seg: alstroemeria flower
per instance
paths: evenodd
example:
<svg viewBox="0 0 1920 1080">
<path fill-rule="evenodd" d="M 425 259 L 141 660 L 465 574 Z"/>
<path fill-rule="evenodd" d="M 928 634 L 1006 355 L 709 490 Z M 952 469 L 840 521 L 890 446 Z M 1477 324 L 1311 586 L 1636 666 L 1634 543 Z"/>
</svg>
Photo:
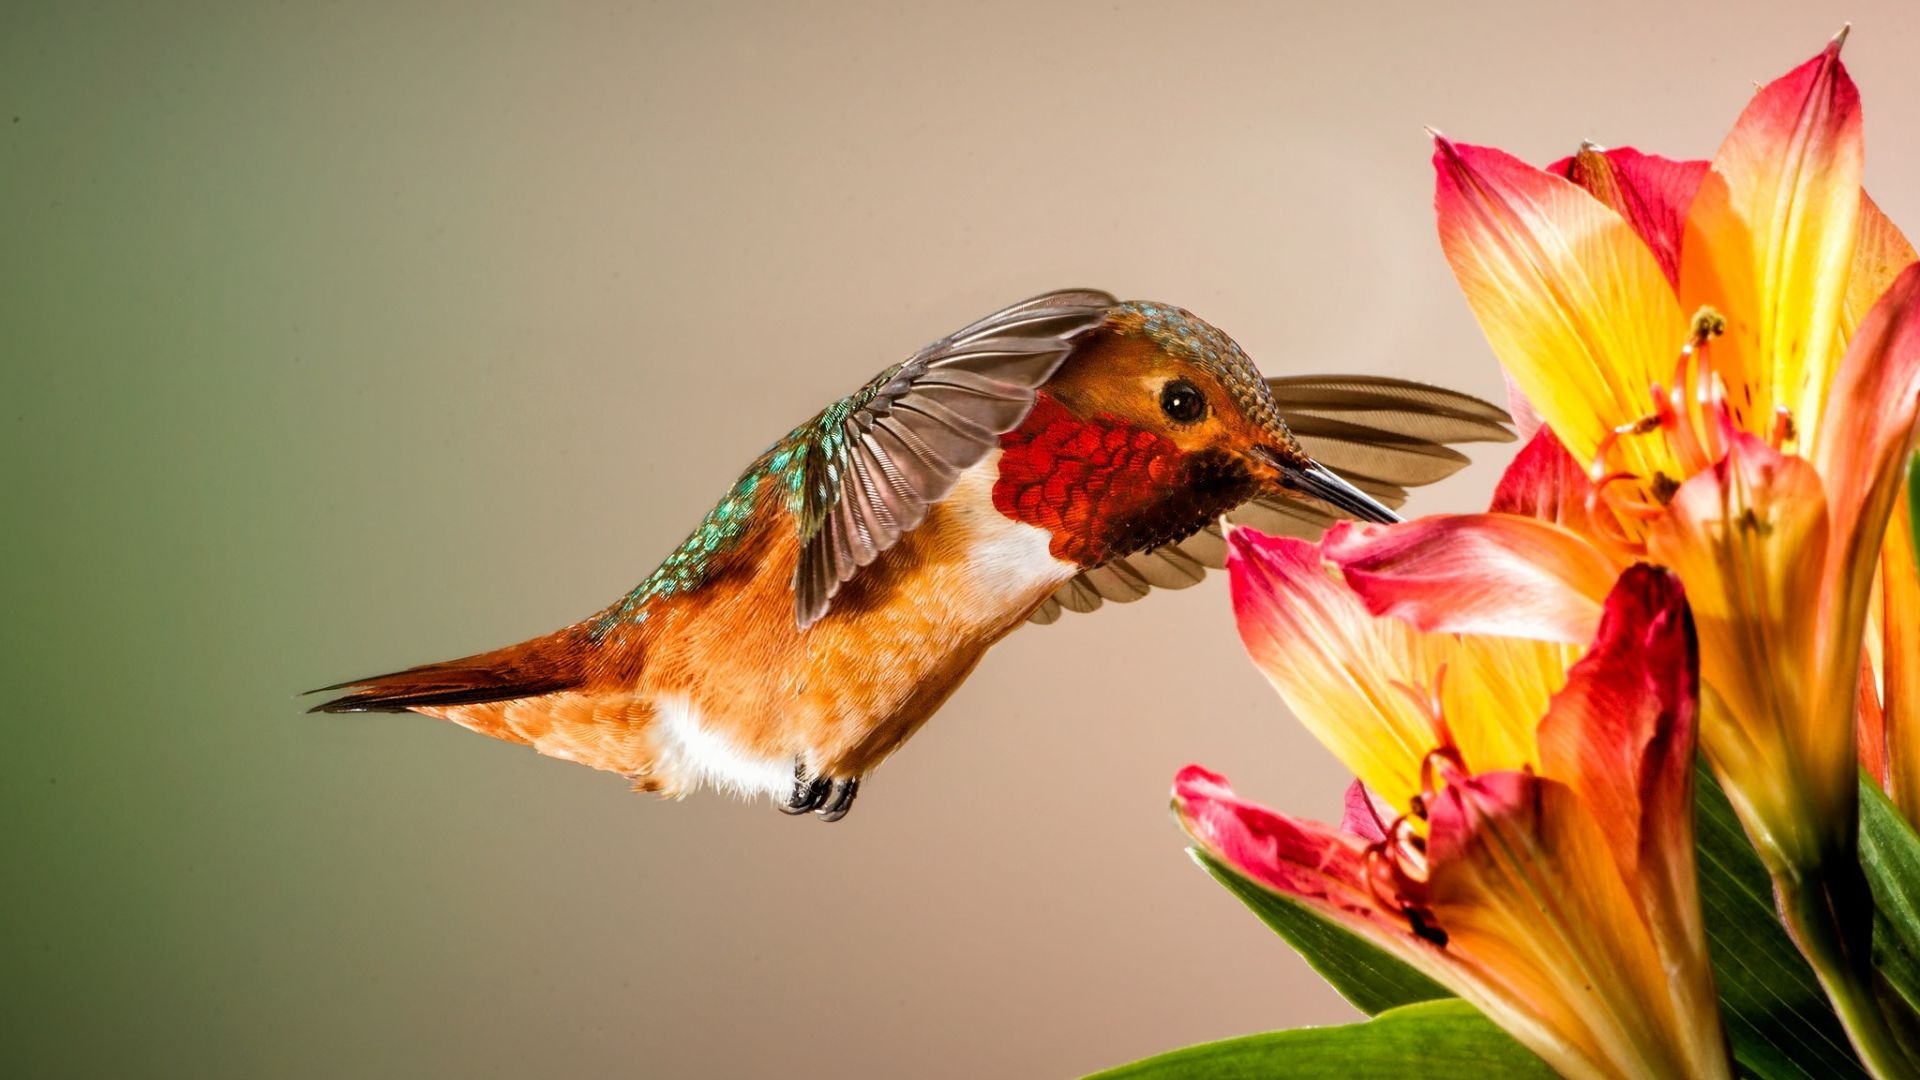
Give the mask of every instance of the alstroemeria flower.
<svg viewBox="0 0 1920 1080">
<path fill-rule="evenodd" d="M 1619 577 L 1601 605 L 1591 648 L 1569 668 L 1557 648 L 1424 634 L 1396 620 L 1375 617 L 1322 561 L 1318 545 L 1236 529 L 1228 545 L 1235 609 L 1249 651 L 1299 717 L 1367 786 L 1349 795 L 1354 832 L 1297 820 L 1239 799 L 1221 778 L 1195 765 L 1176 779 L 1176 809 L 1196 841 L 1247 877 L 1299 901 L 1403 959 L 1472 1003 L 1564 1075 L 1614 1077 L 1730 1075 L 1694 882 L 1691 805 L 1697 683 L 1694 633 L 1679 583 L 1668 571 L 1638 565 Z M 1532 665 L 1509 671 L 1475 662 L 1478 649 L 1532 650 Z"/>
<path fill-rule="evenodd" d="M 1863 632 L 1879 550 L 1920 398 L 1920 276 L 1898 235 L 1860 191 L 1861 127 L 1858 95 L 1839 60 L 1837 39 L 1825 52 L 1759 91 L 1709 165 L 1587 150 L 1555 171 L 1538 170 L 1496 150 L 1438 141 L 1436 206 L 1443 249 L 1510 379 L 1579 462 L 1590 462 L 1597 492 L 1587 519 L 1544 540 L 1532 526 L 1495 530 L 1481 549 L 1507 548 L 1505 573 L 1537 601 L 1562 579 L 1581 600 L 1535 618 L 1573 634 L 1592 613 L 1601 560 L 1616 567 L 1645 556 L 1673 567 L 1685 583 L 1701 633 L 1704 746 L 1763 855 L 1780 876 L 1852 857 L 1856 712 Z M 1500 578 L 1480 571 L 1483 589 L 1506 589 Z"/>
</svg>

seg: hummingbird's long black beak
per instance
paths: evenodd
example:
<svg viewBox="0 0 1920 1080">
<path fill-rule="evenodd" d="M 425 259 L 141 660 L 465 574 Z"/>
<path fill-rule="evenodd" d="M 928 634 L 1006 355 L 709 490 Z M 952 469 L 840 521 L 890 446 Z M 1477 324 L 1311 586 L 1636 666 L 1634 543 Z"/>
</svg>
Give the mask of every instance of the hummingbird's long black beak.
<svg viewBox="0 0 1920 1080">
<path fill-rule="evenodd" d="M 1255 456 L 1274 467 L 1281 486 L 1327 503 L 1357 520 L 1380 523 L 1396 523 L 1402 521 L 1394 512 L 1330 470 L 1308 459 L 1291 460 L 1277 451 L 1265 446 L 1256 446 L 1253 450 Z"/>
</svg>

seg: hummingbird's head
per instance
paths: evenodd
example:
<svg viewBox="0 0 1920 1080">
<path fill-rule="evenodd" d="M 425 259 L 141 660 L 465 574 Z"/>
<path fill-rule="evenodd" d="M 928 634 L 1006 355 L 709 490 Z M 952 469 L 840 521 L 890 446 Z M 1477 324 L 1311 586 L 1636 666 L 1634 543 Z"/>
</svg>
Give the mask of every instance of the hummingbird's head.
<svg viewBox="0 0 1920 1080">
<path fill-rule="evenodd" d="M 1026 423 L 1002 439 L 1003 452 L 994 501 L 1011 516 L 1049 527 L 1059 539 L 1083 537 L 1073 557 L 1092 565 L 1184 537 L 1251 498 L 1270 495 L 1316 498 L 1348 516 L 1370 521 L 1396 522 L 1394 513 L 1309 457 L 1286 426 L 1264 378 L 1243 351 L 1226 334 L 1181 308 L 1147 302 L 1116 305 L 1105 321 L 1075 344 L 1074 352 L 1047 384 Z"/>
</svg>

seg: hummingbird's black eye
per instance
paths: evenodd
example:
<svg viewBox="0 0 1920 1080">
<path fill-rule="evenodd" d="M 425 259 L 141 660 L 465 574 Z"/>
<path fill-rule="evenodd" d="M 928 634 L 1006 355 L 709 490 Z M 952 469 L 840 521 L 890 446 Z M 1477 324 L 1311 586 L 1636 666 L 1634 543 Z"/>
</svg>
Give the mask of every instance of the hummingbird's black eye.
<svg viewBox="0 0 1920 1080">
<path fill-rule="evenodd" d="M 1203 418 L 1207 412 L 1207 403 L 1200 391 L 1193 383 L 1184 379 L 1175 379 L 1165 384 L 1160 394 L 1160 405 L 1164 414 L 1175 423 L 1193 423 Z"/>
</svg>

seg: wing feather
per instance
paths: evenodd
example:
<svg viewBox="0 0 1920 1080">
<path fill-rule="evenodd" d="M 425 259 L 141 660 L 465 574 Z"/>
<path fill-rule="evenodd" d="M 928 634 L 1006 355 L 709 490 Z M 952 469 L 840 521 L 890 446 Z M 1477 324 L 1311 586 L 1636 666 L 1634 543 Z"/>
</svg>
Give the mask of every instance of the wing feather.
<svg viewBox="0 0 1920 1080">
<path fill-rule="evenodd" d="M 948 494 L 962 473 L 986 457 L 1031 412 L 1037 391 L 1070 355 L 1078 337 L 1098 327 L 1119 301 L 1109 294 L 1091 290 L 1067 290 L 1034 297 L 966 326 L 871 380 L 860 392 L 827 410 L 799 434 L 806 444 L 806 476 L 799 515 L 801 547 L 793 578 L 796 623 L 804 629 L 825 615 L 838 588 L 925 520 L 928 508 Z"/>
</svg>

